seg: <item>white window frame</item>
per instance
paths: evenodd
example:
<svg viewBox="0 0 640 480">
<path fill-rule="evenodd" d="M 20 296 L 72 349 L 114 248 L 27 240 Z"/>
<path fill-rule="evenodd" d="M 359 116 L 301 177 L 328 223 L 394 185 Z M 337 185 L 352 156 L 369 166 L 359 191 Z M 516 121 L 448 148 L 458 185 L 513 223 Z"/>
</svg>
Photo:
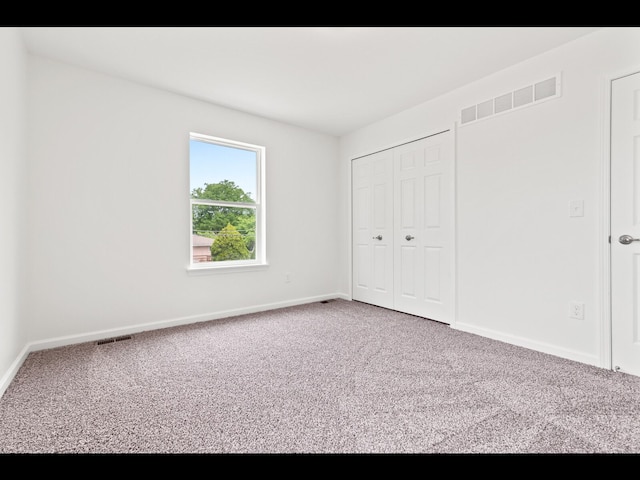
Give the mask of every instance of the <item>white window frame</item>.
<svg viewBox="0 0 640 480">
<path fill-rule="evenodd" d="M 187 269 L 189 273 L 229 272 L 262 269 L 268 266 L 266 254 L 266 223 L 265 216 L 266 210 L 265 206 L 266 192 L 265 172 L 266 150 L 264 146 L 256 145 L 198 133 L 190 132 L 189 139 L 210 143 L 227 147 L 252 151 L 256 154 L 256 184 L 255 203 L 250 203 L 219 201 L 204 199 L 193 199 L 189 189 L 189 261 Z M 243 208 L 255 208 L 256 226 L 255 259 L 203 262 L 193 263 L 193 205 L 231 206 Z M 189 156 L 189 168 L 191 167 Z"/>
</svg>

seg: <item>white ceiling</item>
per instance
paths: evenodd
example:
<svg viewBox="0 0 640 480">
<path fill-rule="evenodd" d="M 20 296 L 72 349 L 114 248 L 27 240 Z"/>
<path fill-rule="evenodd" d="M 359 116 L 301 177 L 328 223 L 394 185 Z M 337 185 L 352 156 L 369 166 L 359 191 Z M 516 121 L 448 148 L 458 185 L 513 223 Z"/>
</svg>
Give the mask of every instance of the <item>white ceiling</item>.
<svg viewBox="0 0 640 480">
<path fill-rule="evenodd" d="M 337 136 L 343 135 L 580 37 L 599 29 L 592 27 L 218 27 L 23 27 L 25 42 L 30 52 L 257 115 Z"/>
</svg>

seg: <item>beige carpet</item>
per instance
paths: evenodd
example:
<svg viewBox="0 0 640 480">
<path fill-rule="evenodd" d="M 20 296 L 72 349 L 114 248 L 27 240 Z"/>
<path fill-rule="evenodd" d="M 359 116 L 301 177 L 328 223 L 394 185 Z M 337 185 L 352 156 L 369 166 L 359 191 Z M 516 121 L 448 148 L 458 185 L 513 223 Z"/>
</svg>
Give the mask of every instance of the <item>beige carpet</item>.
<svg viewBox="0 0 640 480">
<path fill-rule="evenodd" d="M 129 339 L 101 344 L 94 342 L 31 353 L 0 401 L 0 453 L 500 453 L 640 453 L 640 378 L 593 367 L 451 329 L 447 325 L 357 302 L 338 300 L 135 334 Z"/>
</svg>

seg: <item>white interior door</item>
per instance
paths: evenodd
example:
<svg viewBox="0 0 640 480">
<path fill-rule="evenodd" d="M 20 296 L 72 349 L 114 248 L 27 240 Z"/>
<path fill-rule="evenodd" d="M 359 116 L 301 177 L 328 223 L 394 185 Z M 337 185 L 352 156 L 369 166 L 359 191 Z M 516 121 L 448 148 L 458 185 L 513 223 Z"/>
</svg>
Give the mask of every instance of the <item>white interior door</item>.
<svg viewBox="0 0 640 480">
<path fill-rule="evenodd" d="M 614 369 L 640 376 L 640 171 L 640 73 L 612 81 L 611 102 L 611 282 L 612 322 L 611 326 L 612 342 L 612 364 Z"/>
<path fill-rule="evenodd" d="M 352 260 L 353 290 L 352 295 L 353 299 L 393 309 L 393 157 L 391 149 L 354 160 L 352 164 L 352 231 L 353 245 Z"/>
<path fill-rule="evenodd" d="M 453 172 L 453 141 L 451 132 L 445 132 L 397 147 L 393 150 L 394 156 L 394 301 L 395 309 L 450 324 L 453 316 L 454 233 Z"/>
</svg>

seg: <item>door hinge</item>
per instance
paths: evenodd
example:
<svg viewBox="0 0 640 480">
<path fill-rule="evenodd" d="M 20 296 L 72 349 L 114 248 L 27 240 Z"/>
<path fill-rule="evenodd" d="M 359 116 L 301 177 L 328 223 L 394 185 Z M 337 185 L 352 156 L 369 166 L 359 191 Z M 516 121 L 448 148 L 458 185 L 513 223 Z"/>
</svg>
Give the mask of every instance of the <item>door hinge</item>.
<svg viewBox="0 0 640 480">
<path fill-rule="evenodd" d="M 611 234 L 608 238 L 608 242 L 611 243 Z"/>
</svg>

